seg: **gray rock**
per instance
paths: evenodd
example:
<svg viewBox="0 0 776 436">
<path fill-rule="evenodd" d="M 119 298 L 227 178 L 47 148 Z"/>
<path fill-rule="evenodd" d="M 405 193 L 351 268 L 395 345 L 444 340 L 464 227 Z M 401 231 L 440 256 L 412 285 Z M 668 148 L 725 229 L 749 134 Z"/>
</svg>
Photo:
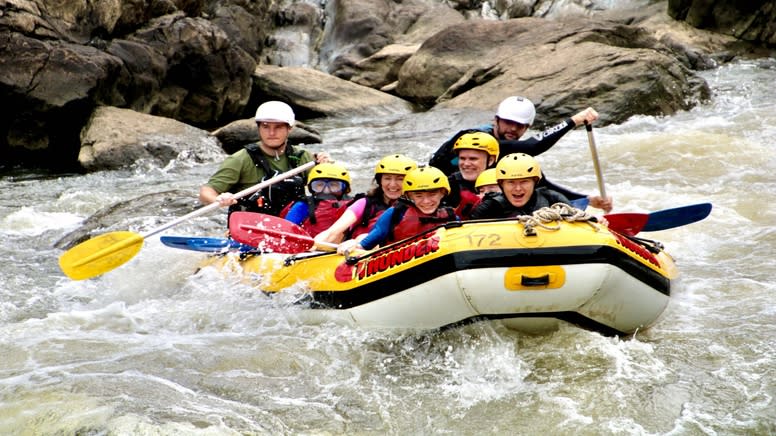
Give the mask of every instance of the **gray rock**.
<svg viewBox="0 0 776 436">
<path fill-rule="evenodd" d="M 772 0 L 742 1 L 734 0 L 668 0 L 668 15 L 678 20 L 682 20 L 695 27 L 710 30 L 748 41 L 776 46 L 776 1 Z"/>
<path fill-rule="evenodd" d="M 321 116 L 375 116 L 400 113 L 409 113 L 412 109 L 409 103 L 397 97 L 332 76 L 312 69 L 296 67 L 280 67 L 263 65 L 256 68 L 254 79 L 255 88 L 252 98 L 256 102 L 276 99 L 288 101 L 294 107 L 297 117 L 303 119 Z"/>
<path fill-rule="evenodd" d="M 205 131 L 171 119 L 138 113 L 130 110 L 111 107 L 98 107 L 82 132 L 82 144 L 78 159 L 83 168 L 89 171 L 124 168 L 141 161 L 149 161 L 159 166 L 164 166 L 174 159 L 180 158 L 201 162 L 214 160 L 223 154 L 217 139 Z"/>
<path fill-rule="evenodd" d="M 537 105 L 537 122 L 541 125 L 570 115 L 587 106 L 593 106 L 602 114 L 602 123 L 620 123 L 635 113 L 654 115 L 667 114 L 688 108 L 709 96 L 708 86 L 670 54 L 669 50 L 643 29 L 604 21 L 577 19 L 554 21 L 532 18 L 522 18 L 505 21 L 472 20 L 465 28 L 451 27 L 429 39 L 401 68 L 396 91 L 398 95 L 428 107 L 471 107 L 494 110 L 503 97 L 510 95 L 525 95 Z"/>
</svg>

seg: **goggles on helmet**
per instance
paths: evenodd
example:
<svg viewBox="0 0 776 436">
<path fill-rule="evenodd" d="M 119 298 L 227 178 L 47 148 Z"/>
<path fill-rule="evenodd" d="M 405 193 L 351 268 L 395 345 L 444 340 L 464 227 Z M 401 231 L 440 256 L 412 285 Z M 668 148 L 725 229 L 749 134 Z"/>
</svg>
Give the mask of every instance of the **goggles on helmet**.
<svg viewBox="0 0 776 436">
<path fill-rule="evenodd" d="M 314 193 L 324 193 L 326 189 L 328 193 L 335 194 L 339 194 L 343 192 L 347 189 L 347 185 L 344 181 L 329 179 L 316 179 L 311 181 L 309 185 L 310 190 Z"/>
</svg>

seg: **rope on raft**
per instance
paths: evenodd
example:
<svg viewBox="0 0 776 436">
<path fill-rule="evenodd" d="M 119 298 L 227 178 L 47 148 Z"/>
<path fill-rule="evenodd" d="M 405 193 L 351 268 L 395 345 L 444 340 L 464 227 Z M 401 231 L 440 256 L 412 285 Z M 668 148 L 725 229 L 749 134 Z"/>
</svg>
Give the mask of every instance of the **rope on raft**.
<svg viewBox="0 0 776 436">
<path fill-rule="evenodd" d="M 564 203 L 556 203 L 549 207 L 544 207 L 534 211 L 532 215 L 522 215 L 515 218 L 524 225 L 524 236 L 532 236 L 536 235 L 535 227 L 539 227 L 550 231 L 560 230 L 560 221 L 573 222 L 586 222 L 595 227 L 592 223 L 596 221 L 596 218 L 584 211 Z M 556 226 L 550 226 L 546 224 L 552 222 L 557 222 Z"/>
</svg>

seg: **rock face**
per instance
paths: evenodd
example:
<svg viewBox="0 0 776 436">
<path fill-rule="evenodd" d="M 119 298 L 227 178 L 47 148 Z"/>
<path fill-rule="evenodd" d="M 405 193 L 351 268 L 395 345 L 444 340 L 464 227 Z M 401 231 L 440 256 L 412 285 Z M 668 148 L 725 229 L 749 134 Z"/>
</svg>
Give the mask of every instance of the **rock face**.
<svg viewBox="0 0 776 436">
<path fill-rule="evenodd" d="M 451 27 L 429 39 L 401 68 L 396 94 L 429 107 L 460 107 L 495 108 L 506 95 L 524 95 L 536 104 L 539 124 L 567 116 L 586 105 L 597 107 L 604 123 L 621 122 L 635 113 L 655 115 L 673 113 L 709 97 L 708 87 L 674 57 L 669 49 L 641 28 L 602 21 L 575 19 L 552 21 L 534 18 L 522 18 L 504 21 L 473 20 L 462 26 Z"/>
<path fill-rule="evenodd" d="M 98 107 L 83 130 L 81 139 L 82 145 L 78 158 L 82 167 L 89 171 L 124 168 L 141 161 L 149 161 L 159 166 L 164 166 L 174 159 L 181 157 L 196 161 L 212 160 L 223 155 L 219 142 L 207 132 L 175 120 L 140 113 L 130 110 L 111 107 Z"/>
<path fill-rule="evenodd" d="M 748 41 L 776 46 L 776 0 L 753 0 L 747 1 L 725 0 L 668 0 L 668 14 L 676 20 L 682 20 L 695 27 L 714 31 Z"/>
<path fill-rule="evenodd" d="M 79 146 L 79 133 L 90 117 L 94 108 L 103 105 L 123 107 L 203 126 L 233 119 L 241 115 L 251 91 L 251 75 L 255 62 L 251 54 L 232 42 L 227 33 L 209 21 L 196 16 L 205 12 L 205 1 L 144 1 L 138 0 L 91 2 L 68 0 L 53 2 L 41 0 L 0 1 L 0 92 L 5 106 L 15 108 L 0 119 L 0 151 L 12 161 L 35 160 L 38 151 L 45 149 L 54 162 L 76 163 Z"/>
<path fill-rule="evenodd" d="M 52 167 L 93 170 L 122 166 L 141 156 L 163 162 L 181 149 L 142 145 L 143 138 L 107 146 L 111 136 L 92 122 L 102 107 L 127 108 L 130 125 L 135 114 L 149 114 L 208 129 L 251 117 L 258 104 L 269 98 L 287 100 L 298 112 L 296 117 L 381 115 L 421 108 L 492 110 L 505 94 L 524 94 L 538 103 L 539 122 L 564 116 L 590 104 L 603 114 L 603 122 L 619 122 L 635 114 L 668 114 L 687 108 L 706 97 L 708 90 L 692 69 L 707 68 L 753 50 L 743 40 L 774 45 L 774 0 L 753 2 L 682 0 L 628 0 L 637 9 L 613 8 L 611 0 L 332 0 L 205 0 L 0 0 L 0 97 L 4 111 L 0 121 L 0 169 L 7 164 L 49 162 Z M 735 35 L 728 40 L 668 19 L 666 12 L 691 24 Z M 178 126 L 153 123 L 170 137 L 180 131 Z"/>
<path fill-rule="evenodd" d="M 349 81 L 308 68 L 292 67 L 258 66 L 255 71 L 255 88 L 252 98 L 256 103 L 273 99 L 287 99 L 294 102 L 295 111 L 298 118 L 308 118 L 329 115 L 373 116 L 391 113 L 409 113 L 412 108 L 406 101 L 368 87 L 360 86 Z"/>
</svg>

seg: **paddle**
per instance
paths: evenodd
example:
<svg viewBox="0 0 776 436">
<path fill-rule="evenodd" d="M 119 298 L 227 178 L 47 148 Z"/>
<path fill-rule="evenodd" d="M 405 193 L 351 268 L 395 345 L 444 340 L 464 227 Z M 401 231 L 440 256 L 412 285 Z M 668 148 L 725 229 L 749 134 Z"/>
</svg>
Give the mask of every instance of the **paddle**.
<svg viewBox="0 0 776 436">
<path fill-rule="evenodd" d="M 214 202 L 168 223 L 141 235 L 130 231 L 124 231 L 112 232 L 95 237 L 79 244 L 62 254 L 59 259 L 60 268 L 69 277 L 74 280 L 81 280 L 97 276 L 113 269 L 123 264 L 136 255 L 142 247 L 144 239 L 181 223 L 189 219 L 203 215 L 219 208 L 219 203 Z M 315 162 L 309 162 L 303 165 L 281 174 L 234 194 L 234 198 L 240 198 L 249 195 L 284 179 L 314 167 Z"/>
<path fill-rule="evenodd" d="M 649 218 L 649 214 L 641 213 L 617 213 L 615 214 L 608 214 L 603 216 L 608 222 L 608 228 L 624 235 L 629 236 L 633 236 L 639 233 L 646 224 Z"/>
<path fill-rule="evenodd" d="M 170 236 L 161 236 L 160 239 L 163 244 L 169 247 L 193 251 L 211 253 L 221 253 L 233 250 L 242 251 L 249 251 L 255 248 L 228 238 L 206 237 Z"/>
<path fill-rule="evenodd" d="M 589 199 L 586 197 L 583 197 L 570 201 L 571 205 L 572 206 L 577 209 L 584 210 L 586 209 L 589 204 Z"/>
<path fill-rule="evenodd" d="M 648 220 L 642 231 L 657 231 L 664 230 L 681 226 L 699 221 L 705 218 L 710 214 L 712 207 L 712 203 L 702 203 L 697 204 L 662 210 L 650 213 Z"/>
<path fill-rule="evenodd" d="M 609 214 L 603 216 L 609 221 L 609 228 L 619 232 L 628 236 L 633 236 L 637 234 L 641 231 L 656 231 L 665 230 L 690 224 L 701 220 L 707 217 L 710 213 L 712 209 L 712 203 L 700 203 L 652 212 L 648 214 L 636 213 L 627 213 Z"/>
<path fill-rule="evenodd" d="M 585 120 L 585 125 L 587 132 L 589 145 L 591 153 L 599 189 L 600 196 L 605 199 L 606 195 L 603 176 L 601 168 L 593 134 L 593 129 L 592 124 Z"/>
<path fill-rule="evenodd" d="M 229 222 L 230 235 L 238 242 L 258 248 L 262 251 L 270 251 L 279 253 L 294 254 L 310 250 L 316 243 L 312 237 L 301 227 L 287 220 L 270 215 L 248 212 L 233 212 L 230 217 Z M 317 244 L 335 248 L 337 244 L 318 242 Z"/>
</svg>

